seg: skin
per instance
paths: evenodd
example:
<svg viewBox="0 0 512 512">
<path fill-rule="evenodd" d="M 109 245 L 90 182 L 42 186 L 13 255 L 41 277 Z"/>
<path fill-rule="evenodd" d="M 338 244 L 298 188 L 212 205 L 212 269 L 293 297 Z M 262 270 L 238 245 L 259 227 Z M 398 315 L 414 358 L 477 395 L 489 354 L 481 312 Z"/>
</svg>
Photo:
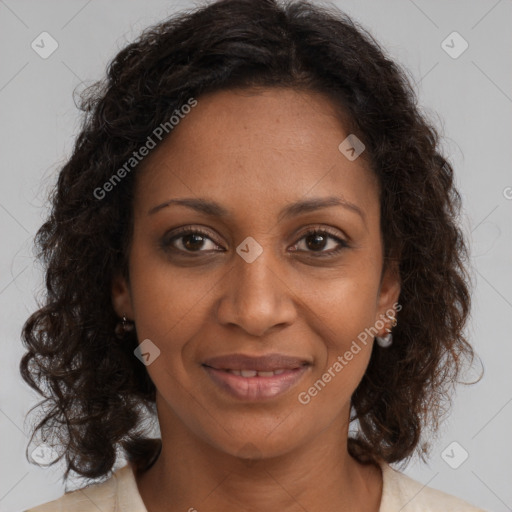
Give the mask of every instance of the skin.
<svg viewBox="0 0 512 512">
<path fill-rule="evenodd" d="M 134 203 L 134 231 L 129 257 L 130 283 L 118 275 L 113 282 L 112 297 L 116 312 L 135 321 L 139 342 L 149 338 L 161 351 L 147 369 L 157 389 L 156 401 L 163 446 L 161 455 L 147 472 L 135 475 L 139 491 L 149 512 L 234 510 L 267 511 L 379 511 L 383 475 L 377 466 L 360 464 L 347 453 L 350 398 L 368 366 L 373 339 L 306 405 L 299 403 L 298 394 L 309 389 L 350 347 L 364 329 L 373 326 L 397 301 L 401 286 L 394 265 L 384 273 L 378 183 L 362 156 L 350 162 L 337 148 L 347 135 L 331 101 L 319 93 L 270 88 L 223 91 L 200 96 L 197 105 L 146 159 L 137 175 Z M 256 403 L 233 398 L 214 384 L 200 363 L 207 358 L 234 353 L 253 355 L 280 353 L 305 358 L 313 363 L 296 386 L 276 398 Z M 279 210 L 298 200 L 330 196 L 342 197 L 359 208 L 363 216 L 340 204 L 280 219 Z M 150 209 L 173 198 L 205 198 L 218 202 L 230 213 L 223 219 L 179 205 L 169 205 L 149 215 Z M 340 246 L 332 237 L 316 242 L 305 234 L 309 228 L 329 229 L 349 245 L 331 257 L 318 257 Z M 263 249 L 262 255 L 249 264 L 235 250 L 250 235 Z M 207 232 L 202 242 L 186 236 L 169 242 L 178 227 L 190 225 Z"/>
</svg>

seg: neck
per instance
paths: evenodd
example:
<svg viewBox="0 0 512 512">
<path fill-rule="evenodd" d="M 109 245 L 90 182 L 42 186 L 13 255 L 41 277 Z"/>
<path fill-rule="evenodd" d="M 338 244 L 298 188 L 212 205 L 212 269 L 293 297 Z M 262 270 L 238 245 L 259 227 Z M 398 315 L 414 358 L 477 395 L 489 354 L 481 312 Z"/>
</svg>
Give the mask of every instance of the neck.
<svg viewBox="0 0 512 512">
<path fill-rule="evenodd" d="M 145 472 L 136 474 L 137 485 L 148 512 L 171 512 L 195 509 L 200 512 L 223 510 L 247 509 L 249 503 L 251 511 L 279 510 L 285 512 L 298 512 L 366 510 L 378 512 L 382 491 L 382 477 L 380 469 L 373 465 L 362 465 L 349 455 L 347 449 L 348 422 L 342 418 L 334 422 L 313 440 L 286 454 L 268 458 L 251 457 L 249 446 L 247 456 L 242 459 L 226 453 L 197 437 L 174 417 L 160 422 L 162 435 L 162 450 L 156 462 Z"/>
</svg>

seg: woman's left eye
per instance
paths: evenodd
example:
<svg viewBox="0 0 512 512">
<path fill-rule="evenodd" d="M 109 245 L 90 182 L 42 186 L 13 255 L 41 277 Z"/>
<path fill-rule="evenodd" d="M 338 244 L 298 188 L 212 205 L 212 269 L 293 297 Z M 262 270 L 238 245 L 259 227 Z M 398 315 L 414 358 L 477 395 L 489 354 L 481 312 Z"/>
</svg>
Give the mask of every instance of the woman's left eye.
<svg viewBox="0 0 512 512">
<path fill-rule="evenodd" d="M 330 256 L 336 254 L 345 248 L 349 247 L 348 243 L 344 240 L 324 229 L 314 229 L 306 232 L 293 247 L 292 252 L 309 252 L 313 257 L 324 256 Z M 198 229 L 184 228 L 170 238 L 166 237 L 161 244 L 165 248 L 171 247 L 181 252 L 191 253 L 215 251 L 216 252 L 223 252 L 217 248 L 221 245 L 212 239 L 209 233 Z M 211 247 L 205 249 L 205 245 L 209 240 Z M 324 250 L 330 247 L 331 246 L 330 250 Z M 301 246 L 306 248 L 297 248 Z"/>
<path fill-rule="evenodd" d="M 294 247 L 298 247 L 303 240 L 307 249 L 313 249 L 310 251 L 306 250 L 305 252 L 310 252 L 312 256 L 316 257 L 331 256 L 336 254 L 345 248 L 349 247 L 348 243 L 344 240 L 324 229 L 314 229 L 305 233 Z M 324 250 L 329 244 L 328 240 L 331 240 L 331 247 L 334 246 L 331 250 Z"/>
</svg>

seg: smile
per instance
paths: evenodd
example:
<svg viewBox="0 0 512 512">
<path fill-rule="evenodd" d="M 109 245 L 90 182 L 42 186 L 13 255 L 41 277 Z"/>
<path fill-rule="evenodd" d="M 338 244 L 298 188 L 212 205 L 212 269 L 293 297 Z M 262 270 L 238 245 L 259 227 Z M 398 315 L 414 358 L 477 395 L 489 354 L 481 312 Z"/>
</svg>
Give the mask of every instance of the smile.
<svg viewBox="0 0 512 512">
<path fill-rule="evenodd" d="M 222 393 L 244 401 L 261 401 L 275 398 L 285 393 L 298 384 L 306 372 L 310 371 L 313 361 L 309 358 L 304 358 L 285 354 L 273 353 L 262 355 L 252 355 L 236 353 L 212 357 L 203 361 L 202 366 L 210 378 L 215 387 Z"/>
</svg>

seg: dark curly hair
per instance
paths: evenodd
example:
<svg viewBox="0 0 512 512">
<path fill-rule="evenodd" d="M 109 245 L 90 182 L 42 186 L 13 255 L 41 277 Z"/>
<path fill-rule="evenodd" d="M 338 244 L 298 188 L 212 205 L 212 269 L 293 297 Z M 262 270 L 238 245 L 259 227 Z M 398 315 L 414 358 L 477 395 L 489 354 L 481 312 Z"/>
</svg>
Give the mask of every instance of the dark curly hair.
<svg viewBox="0 0 512 512">
<path fill-rule="evenodd" d="M 58 456 L 66 459 L 65 481 L 72 470 L 83 477 L 98 478 L 111 473 L 120 447 L 137 468 L 145 469 L 161 448 L 161 440 L 149 437 L 143 427 L 147 412 L 154 413 L 155 387 L 146 370 L 133 353 L 138 344 L 135 330 L 121 343 L 114 333 L 118 319 L 111 301 L 112 277 L 119 272 L 128 280 L 128 254 L 133 226 L 132 207 L 135 171 L 126 174 L 102 200 L 94 193 L 145 143 L 149 134 L 189 100 L 214 91 L 244 87 L 283 87 L 322 93 L 336 105 L 345 128 L 359 137 L 367 147 L 364 155 L 379 180 L 384 263 L 398 262 L 401 285 L 399 322 L 394 331 L 394 344 L 386 350 L 374 346 L 366 373 L 352 397 L 352 419 L 358 426 L 355 436 L 349 438 L 349 452 L 363 463 L 380 459 L 389 463 L 407 460 L 417 450 L 421 455 L 425 430 L 435 434 L 440 418 L 447 412 L 453 385 L 458 381 L 465 361 L 475 357 L 463 331 L 470 308 L 468 249 L 457 221 L 461 198 L 455 187 L 452 166 L 440 153 L 439 133 L 418 109 L 415 93 L 406 72 L 391 60 L 370 33 L 338 9 L 302 1 L 282 3 L 275 0 L 221 0 L 178 14 L 144 31 L 136 41 L 122 49 L 109 65 L 106 78 L 87 89 L 82 96 L 83 125 L 69 160 L 62 168 L 51 196 L 52 211 L 34 239 L 44 267 L 46 291 L 43 305 L 26 320 L 21 334 L 27 351 L 19 364 L 23 379 L 45 399 L 37 405 L 46 411 L 32 432 L 65 448 Z"/>
</svg>

